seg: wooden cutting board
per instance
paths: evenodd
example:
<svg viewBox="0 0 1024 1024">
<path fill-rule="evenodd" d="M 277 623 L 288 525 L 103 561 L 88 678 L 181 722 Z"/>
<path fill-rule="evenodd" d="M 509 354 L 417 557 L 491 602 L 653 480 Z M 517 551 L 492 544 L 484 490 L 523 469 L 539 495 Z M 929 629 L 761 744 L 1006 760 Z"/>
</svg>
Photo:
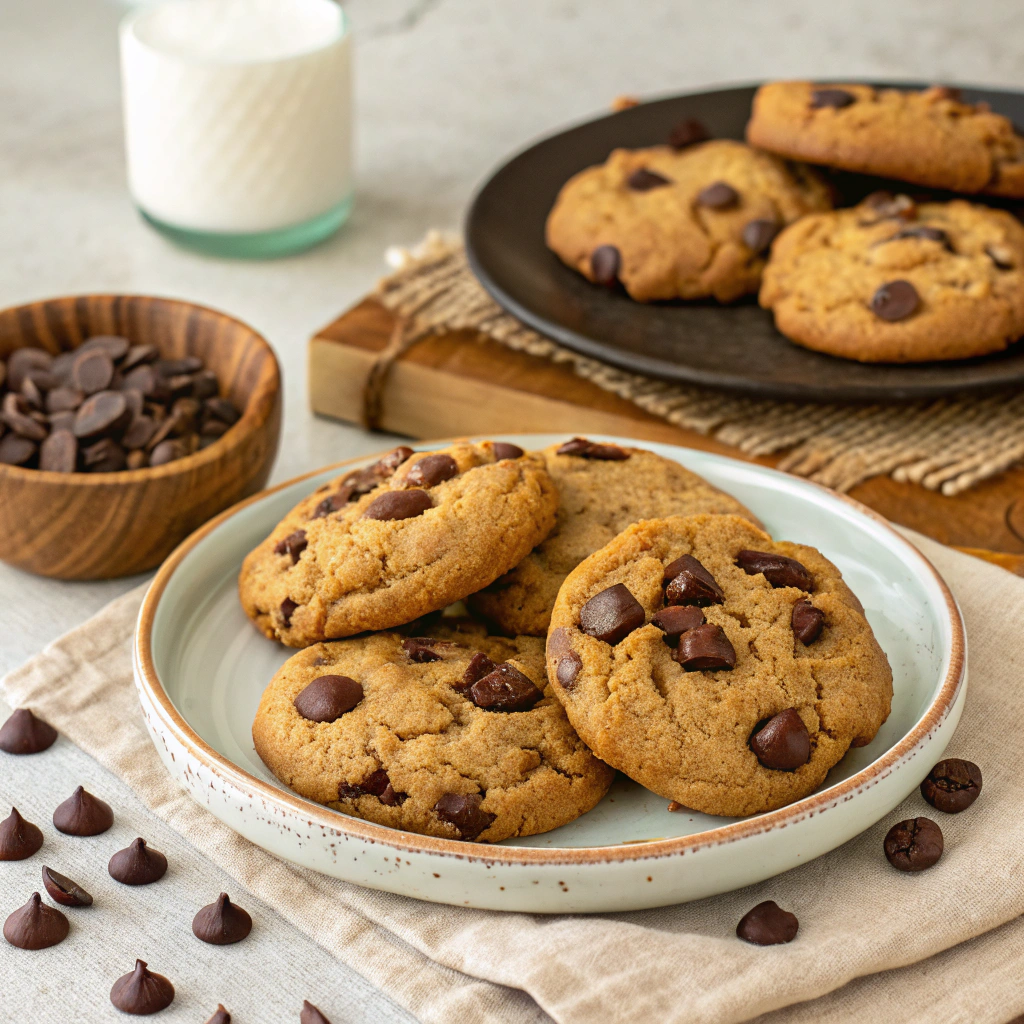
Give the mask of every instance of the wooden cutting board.
<svg viewBox="0 0 1024 1024">
<path fill-rule="evenodd" d="M 547 360 L 508 349 L 473 332 L 454 332 L 420 342 L 390 368 L 382 395 L 381 429 L 417 438 L 524 432 L 607 433 L 684 445 L 774 467 L 781 456 L 752 457 L 706 436 L 669 424 Z M 914 484 L 899 483 L 886 476 L 871 478 L 849 493 L 889 519 L 1024 575 L 1024 468 L 1015 468 L 959 495 L 949 498 Z M 374 361 L 387 344 L 395 324 L 394 315 L 376 300 L 368 297 L 311 338 L 309 357 L 309 389 L 314 412 L 353 423 L 362 422 L 363 384 Z"/>
</svg>

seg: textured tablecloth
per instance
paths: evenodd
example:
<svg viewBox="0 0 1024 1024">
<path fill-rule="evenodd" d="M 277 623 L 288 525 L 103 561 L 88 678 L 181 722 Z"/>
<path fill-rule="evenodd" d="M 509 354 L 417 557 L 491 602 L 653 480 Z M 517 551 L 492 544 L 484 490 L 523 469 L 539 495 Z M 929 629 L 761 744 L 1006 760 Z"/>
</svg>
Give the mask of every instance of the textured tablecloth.
<svg viewBox="0 0 1024 1024">
<path fill-rule="evenodd" d="M 71 940 L 35 955 L 0 948 L 0 1017 L 14 1005 L 50 1006 L 73 973 L 88 968 L 93 983 L 76 991 L 83 1020 L 101 1019 L 106 987 L 139 954 L 178 983 L 182 1008 L 224 1001 L 257 1008 L 237 1021 L 283 1019 L 260 1011 L 260 990 L 286 984 L 297 1002 L 309 997 L 337 1020 L 374 1019 L 347 965 L 426 1023 L 502 1021 L 527 1024 L 554 1018 L 559 1024 L 758 1021 L 762 1024 L 869 1020 L 897 1005 L 906 1024 L 1003 1024 L 1024 1010 L 1024 924 L 1017 918 L 1024 910 L 1024 758 L 1019 741 L 1024 724 L 1019 625 L 1024 619 L 1024 580 L 916 536 L 912 538 L 944 574 L 964 608 L 971 654 L 971 683 L 965 713 L 948 753 L 978 761 L 984 773 L 984 794 L 961 816 L 941 816 L 916 794 L 866 833 L 825 857 L 757 886 L 695 903 L 631 914 L 545 917 L 450 908 L 363 889 L 280 862 L 232 833 L 181 792 L 164 771 L 145 733 L 131 680 L 130 641 L 141 592 L 129 593 L 0 683 L 10 704 L 31 706 L 66 736 L 44 755 L 1 761 L 0 796 L 45 828 L 47 843 L 34 859 L 0 870 L 5 912 L 25 902 L 41 863 L 50 863 L 103 894 L 103 906 L 74 913 Z M 892 822 L 921 813 L 939 819 L 947 848 L 938 866 L 917 876 L 895 872 L 882 856 L 881 839 Z M 199 946 L 187 929 L 192 913 L 222 888 L 256 913 L 254 937 L 229 951 Z M 77 774 L 119 813 L 114 833 L 88 840 L 69 840 L 48 827 L 51 809 L 70 792 Z M 122 895 L 102 875 L 104 859 L 138 833 L 171 854 L 172 872 L 149 889 Z M 735 923 L 754 903 L 771 898 L 800 916 L 800 935 L 790 945 L 759 949 L 734 938 Z M 341 961 L 337 975 L 323 969 L 324 951 Z M 320 947 L 314 957 L 291 951 L 311 948 L 307 936 Z M 204 1020 L 198 1011 L 178 1019 Z M 68 739 L 100 763 L 91 763 Z"/>
</svg>

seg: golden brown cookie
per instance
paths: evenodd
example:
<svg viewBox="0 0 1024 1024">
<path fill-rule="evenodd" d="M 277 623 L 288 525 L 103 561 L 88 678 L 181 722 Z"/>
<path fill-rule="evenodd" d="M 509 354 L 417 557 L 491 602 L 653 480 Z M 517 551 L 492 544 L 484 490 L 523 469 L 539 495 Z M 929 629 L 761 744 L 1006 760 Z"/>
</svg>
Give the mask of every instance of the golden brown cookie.
<svg viewBox="0 0 1024 1024">
<path fill-rule="evenodd" d="M 760 305 L 773 311 L 778 330 L 800 345 L 846 358 L 869 362 L 911 362 L 968 358 L 999 351 L 1024 334 L 1024 226 L 1009 213 L 960 200 L 916 205 L 907 197 L 878 192 L 856 208 L 809 216 L 784 231 L 775 241 L 759 295 Z"/>
<path fill-rule="evenodd" d="M 715 140 L 680 150 L 665 146 L 636 150 L 614 150 L 605 163 L 577 173 L 562 189 L 546 222 L 546 244 L 568 265 L 596 283 L 609 285 L 618 280 L 636 301 L 700 298 L 710 296 L 727 303 L 757 289 L 769 244 L 780 228 L 806 213 L 831 208 L 827 189 L 813 172 L 732 140 Z"/>
<path fill-rule="evenodd" d="M 543 452 L 545 464 L 560 494 L 556 524 L 551 534 L 518 565 L 486 589 L 468 599 L 474 610 L 499 626 L 503 633 L 545 636 L 558 590 L 567 575 L 586 557 L 609 542 L 629 525 L 642 519 L 707 512 L 740 514 L 757 521 L 740 503 L 674 461 L 645 450 L 591 442 L 579 437 L 563 444 L 551 446 Z"/>
<path fill-rule="evenodd" d="M 776 541 L 741 517 L 704 515 L 645 521 L 632 526 L 570 573 L 558 594 L 547 645 L 548 674 L 574 726 L 596 755 L 658 794 L 704 813 L 735 816 L 772 810 L 812 793 L 851 745 L 868 744 L 890 712 L 892 673 L 857 600 L 833 564 L 811 547 Z"/>
<path fill-rule="evenodd" d="M 591 809 L 608 789 L 614 772 L 590 753 L 571 726 L 545 678 L 543 642 L 536 638 L 507 639 L 487 636 L 482 628 L 468 632 L 440 626 L 429 639 L 386 633 L 311 647 L 290 657 L 265 690 L 252 728 L 256 749 L 273 774 L 299 794 L 342 811 L 387 826 L 445 838 L 493 842 L 552 830 Z"/>
<path fill-rule="evenodd" d="M 239 594 L 246 613 L 267 636 L 296 647 L 370 630 L 391 628 L 448 605 L 485 586 L 521 560 L 554 526 L 557 493 L 539 455 L 526 455 L 514 445 L 486 441 L 478 444 L 458 443 L 440 451 L 414 453 L 408 448 L 397 449 L 372 466 L 354 471 L 322 487 L 298 504 L 245 560 L 239 579 Z"/>
<path fill-rule="evenodd" d="M 1024 197 L 1024 141 L 1007 118 L 991 112 L 985 104 L 971 105 L 959 101 L 957 91 L 937 86 L 921 91 L 882 89 L 856 84 L 824 85 L 798 81 L 765 84 L 756 93 L 747 130 L 748 142 L 785 157 L 954 191 Z"/>
</svg>

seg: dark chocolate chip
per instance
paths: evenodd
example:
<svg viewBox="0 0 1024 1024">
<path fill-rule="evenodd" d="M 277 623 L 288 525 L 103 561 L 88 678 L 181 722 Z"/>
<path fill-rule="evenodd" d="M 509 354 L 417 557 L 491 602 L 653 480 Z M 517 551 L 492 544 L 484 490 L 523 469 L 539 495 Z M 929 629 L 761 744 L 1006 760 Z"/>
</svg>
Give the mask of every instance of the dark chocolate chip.
<svg viewBox="0 0 1024 1024">
<path fill-rule="evenodd" d="M 895 195 L 885 190 L 872 193 L 862 202 L 876 214 L 879 219 L 892 219 L 913 220 L 917 213 L 916 205 L 910 197 L 904 194 Z"/>
<path fill-rule="evenodd" d="M 334 722 L 344 714 L 356 707 L 363 698 L 364 694 L 362 685 L 349 677 L 341 675 L 324 675 L 315 679 L 302 690 L 293 700 L 294 706 L 301 716 L 310 721 L 320 723 Z"/>
<path fill-rule="evenodd" d="M 233 904 L 226 893 L 221 893 L 216 901 L 198 911 L 192 922 L 192 929 L 195 936 L 206 943 L 218 945 L 225 945 L 237 943 L 248 936 L 252 927 L 252 919 L 245 910 Z"/>
<path fill-rule="evenodd" d="M 768 219 L 755 219 L 748 222 L 744 227 L 741 235 L 743 243 L 754 253 L 760 255 L 768 250 L 772 242 L 783 226 L 779 222 Z"/>
<path fill-rule="evenodd" d="M 813 589 L 812 577 L 806 568 L 797 560 L 778 554 L 746 549 L 739 552 L 735 563 L 749 575 L 762 574 L 773 588 L 792 587 L 810 593 Z"/>
<path fill-rule="evenodd" d="M 672 184 L 671 180 L 656 172 L 646 168 L 638 168 L 627 177 L 626 184 L 631 190 L 644 192 L 664 186 Z"/>
<path fill-rule="evenodd" d="M 118 472 L 126 468 L 126 453 L 119 443 L 110 438 L 103 438 L 83 449 L 82 454 L 83 464 L 88 472 Z"/>
<path fill-rule="evenodd" d="M 134 1015 L 150 1015 L 163 1010 L 173 1002 L 175 993 L 173 985 L 166 977 L 149 971 L 146 962 L 137 959 L 135 968 L 131 973 L 124 975 L 115 982 L 110 991 L 110 1002 L 120 1011 Z"/>
<path fill-rule="evenodd" d="M 155 369 L 158 374 L 166 378 L 196 373 L 203 368 L 202 360 L 195 356 L 186 356 L 176 359 L 159 359 L 155 364 Z"/>
<path fill-rule="evenodd" d="M 108 353 L 99 347 L 94 349 L 81 351 L 73 364 L 71 379 L 74 387 L 88 396 L 109 389 L 114 373 L 114 363 Z"/>
<path fill-rule="evenodd" d="M 0 750 L 17 755 L 25 755 L 39 753 L 49 748 L 57 738 L 57 731 L 45 721 L 37 717 L 28 708 L 20 708 L 15 710 L 0 729 Z"/>
<path fill-rule="evenodd" d="M 78 348 L 77 353 L 95 350 L 100 350 L 106 353 L 112 361 L 117 362 L 126 356 L 131 347 L 128 339 L 118 335 L 93 335 Z"/>
<path fill-rule="evenodd" d="M 583 632 L 597 639 L 615 645 L 635 629 L 643 625 L 645 621 L 644 609 L 624 584 L 619 583 L 600 592 L 584 604 L 580 611 L 579 626 Z"/>
<path fill-rule="evenodd" d="M 716 210 L 725 210 L 736 206 L 739 201 L 739 194 L 734 188 L 724 181 L 717 181 L 706 187 L 699 192 L 696 199 L 697 205 Z"/>
<path fill-rule="evenodd" d="M 300 1017 L 300 1024 L 332 1024 L 317 1006 L 304 999 Z"/>
<path fill-rule="evenodd" d="M 212 397 L 205 400 L 204 405 L 204 409 L 208 414 L 229 426 L 234 425 L 240 417 L 240 413 L 228 400 L 218 397 Z"/>
<path fill-rule="evenodd" d="M 520 447 L 511 443 L 501 442 L 493 442 L 493 453 L 496 461 L 508 459 L 518 459 L 524 455 L 524 450 Z"/>
<path fill-rule="evenodd" d="M 949 814 L 959 813 L 971 805 L 982 791 L 982 777 L 980 768 L 972 762 L 956 758 L 940 760 L 921 783 L 920 790 L 924 799 L 935 808 Z"/>
<path fill-rule="evenodd" d="M 407 446 L 399 446 L 381 457 L 374 466 L 383 480 L 394 473 L 396 469 L 415 454 L 414 450 Z"/>
<path fill-rule="evenodd" d="M 37 443 L 17 434 L 10 433 L 0 439 L 0 464 L 21 466 L 31 461 L 38 449 Z"/>
<path fill-rule="evenodd" d="M 7 364 L 7 385 L 13 391 L 20 391 L 21 387 L 26 376 L 33 371 L 50 371 L 54 358 L 45 350 L 37 348 L 26 347 L 15 350 L 8 358 Z"/>
<path fill-rule="evenodd" d="M 290 626 L 292 617 L 299 605 L 288 596 L 280 603 L 279 610 L 282 617 L 283 624 L 286 628 Z"/>
<path fill-rule="evenodd" d="M 815 109 L 826 108 L 842 109 L 852 104 L 857 100 L 855 96 L 844 90 L 831 88 L 812 89 L 810 106 Z"/>
<path fill-rule="evenodd" d="M 663 579 L 665 586 L 666 603 L 670 605 L 692 605 L 703 607 L 724 602 L 724 594 L 714 577 L 703 565 L 700 561 L 691 555 L 683 555 L 668 565 L 664 570 Z"/>
<path fill-rule="evenodd" d="M 64 387 L 57 387 L 49 392 L 46 397 L 46 409 L 48 413 L 75 411 L 86 398 L 83 393 L 72 388 Z"/>
<path fill-rule="evenodd" d="M 55 430 L 42 442 L 39 452 L 40 459 L 39 468 L 44 471 L 63 473 L 74 473 L 77 464 L 78 442 L 72 432 L 67 430 Z"/>
<path fill-rule="evenodd" d="M 44 838 L 40 829 L 23 818 L 16 808 L 12 807 L 11 814 L 0 823 L 0 861 L 15 861 L 27 859 L 36 853 L 43 844 Z"/>
<path fill-rule="evenodd" d="M 395 792 L 385 768 L 379 768 L 360 783 L 354 785 L 346 783 L 339 784 L 338 795 L 340 799 L 354 799 L 360 796 L 369 795 L 377 797 L 381 803 L 387 806 L 393 806 L 400 805 L 406 798 L 406 794 Z"/>
<path fill-rule="evenodd" d="M 669 134 L 668 144 L 675 149 L 682 149 L 707 140 L 711 137 L 705 125 L 697 119 L 686 119 L 675 125 Z"/>
<path fill-rule="evenodd" d="M 791 626 L 795 637 L 805 645 L 810 645 L 820 637 L 824 625 L 825 617 L 823 612 L 806 600 L 802 600 L 794 604 L 791 615 Z"/>
<path fill-rule="evenodd" d="M 412 465 L 405 477 L 405 485 L 411 487 L 423 487 L 428 488 L 452 478 L 458 474 L 458 465 L 451 456 L 444 453 L 433 453 L 420 459 Z"/>
<path fill-rule="evenodd" d="M 302 553 L 308 545 L 306 530 L 298 529 L 281 540 L 274 546 L 274 553 L 278 555 L 286 555 L 290 557 L 293 565 L 297 563 Z"/>
<path fill-rule="evenodd" d="M 186 447 L 180 440 L 172 439 L 167 439 L 155 445 L 149 456 L 149 464 L 154 467 L 167 464 L 182 458 L 188 454 Z"/>
<path fill-rule="evenodd" d="M 42 879 L 44 887 L 52 899 L 59 904 L 71 907 L 81 907 L 93 905 L 93 897 L 70 878 L 46 866 L 42 867 Z"/>
<path fill-rule="evenodd" d="M 431 499 L 425 490 L 411 489 L 407 490 L 388 491 L 375 498 L 363 512 L 362 518 L 383 521 L 404 520 L 418 516 L 434 506 Z"/>
<path fill-rule="evenodd" d="M 222 1004 L 218 1004 L 217 1010 L 214 1013 L 205 1024 L 230 1024 L 231 1020 L 231 1015 Z"/>
<path fill-rule="evenodd" d="M 672 656 L 686 671 L 705 671 L 730 670 L 735 667 L 736 655 L 733 646 L 722 628 L 715 624 L 705 623 L 694 628 L 681 635 Z"/>
<path fill-rule="evenodd" d="M 807 763 L 811 755 L 810 735 L 799 713 L 792 707 L 777 714 L 756 728 L 750 739 L 750 747 L 761 764 L 769 770 L 792 771 Z"/>
<path fill-rule="evenodd" d="M 135 367 L 125 374 L 121 381 L 121 390 L 131 389 L 140 391 L 147 398 L 155 398 L 162 397 L 163 385 L 153 367 L 147 364 L 143 364 Z"/>
<path fill-rule="evenodd" d="M 36 381 L 30 376 L 25 376 L 20 393 L 23 399 L 28 403 L 30 407 L 36 410 L 42 410 L 44 403 L 44 397 Z"/>
<path fill-rule="evenodd" d="M 1012 252 L 1007 248 L 991 245 L 986 248 L 985 252 L 992 261 L 996 268 L 1002 270 L 1009 270 L 1014 269 L 1015 265 Z"/>
<path fill-rule="evenodd" d="M 601 245 L 593 250 L 591 257 L 591 271 L 594 281 L 599 284 L 608 287 L 614 286 L 618 280 L 618 275 L 621 268 L 621 255 L 619 249 L 612 245 Z"/>
<path fill-rule="evenodd" d="M 441 820 L 454 826 L 464 840 L 474 840 L 492 824 L 496 816 L 481 809 L 483 797 L 479 794 L 466 794 L 446 793 L 434 804 L 434 811 Z"/>
<path fill-rule="evenodd" d="M 941 244 L 949 251 L 953 251 L 949 235 L 942 229 L 927 225 L 913 225 L 899 230 L 890 240 L 918 239 L 935 241 Z"/>
<path fill-rule="evenodd" d="M 124 394 L 112 391 L 102 391 L 86 399 L 77 411 L 73 431 L 78 439 L 91 439 L 107 433 L 123 429 L 130 422 L 131 412 Z"/>
<path fill-rule="evenodd" d="M 570 455 L 603 461 L 623 461 L 630 458 L 630 452 L 615 444 L 606 444 L 594 442 L 582 437 L 577 437 L 564 443 L 556 450 L 556 454 Z"/>
<path fill-rule="evenodd" d="M 577 652 L 571 650 L 559 657 L 556 664 L 556 677 L 559 684 L 567 691 L 571 691 L 575 686 L 578 675 L 582 668 L 582 659 Z"/>
<path fill-rule="evenodd" d="M 934 865 L 941 857 L 944 845 L 941 830 L 935 822 L 925 817 L 919 817 L 899 822 L 890 829 L 884 839 L 884 852 L 890 863 L 898 870 L 912 872 L 924 870 Z"/>
<path fill-rule="evenodd" d="M 428 637 L 411 637 L 403 640 L 402 645 L 403 650 L 414 663 L 425 663 L 443 660 L 443 656 L 434 649 L 434 645 L 438 642 Z"/>
<path fill-rule="evenodd" d="M 469 688 L 476 682 L 491 673 L 496 667 L 494 662 L 485 654 L 478 652 L 473 655 L 459 685 L 453 687 L 461 692 Z"/>
<path fill-rule="evenodd" d="M 139 414 L 134 416 L 122 439 L 123 447 L 130 450 L 137 450 L 145 448 L 151 441 L 157 429 L 157 425 L 151 416 Z"/>
<path fill-rule="evenodd" d="M 130 347 L 119 367 L 124 374 L 140 364 L 154 362 L 158 355 L 158 351 L 155 346 L 147 344 L 138 344 Z"/>
<path fill-rule="evenodd" d="M 494 670 L 471 685 L 466 694 L 469 700 L 478 707 L 485 710 L 497 712 L 518 712 L 530 709 L 543 697 L 542 691 L 522 672 L 514 666 L 507 662 L 497 666 Z"/>
<path fill-rule="evenodd" d="M 201 370 L 193 376 L 191 384 L 191 398 L 201 401 L 211 397 L 217 396 L 219 389 L 218 378 L 212 370 Z"/>
<path fill-rule="evenodd" d="M 81 837 L 98 835 L 108 830 L 113 825 L 113 814 L 109 805 L 79 786 L 70 797 L 57 807 L 53 815 L 53 825 L 63 833 Z"/>
<path fill-rule="evenodd" d="M 69 921 L 63 913 L 43 903 L 38 892 L 34 892 L 27 903 L 7 917 L 3 929 L 4 938 L 12 945 L 27 950 L 37 950 L 53 946 L 62 941 L 69 934 Z"/>
<path fill-rule="evenodd" d="M 737 936 L 745 941 L 759 945 L 770 945 L 788 943 L 796 937 L 798 930 L 798 918 L 793 914 L 783 910 L 773 901 L 769 900 L 756 905 L 740 920 L 736 930 Z"/>
<path fill-rule="evenodd" d="M 108 871 L 111 877 L 122 884 L 134 886 L 151 884 L 164 876 L 168 866 L 167 858 L 161 853 L 148 847 L 144 839 L 138 837 L 126 848 L 115 853 L 109 860 Z"/>
<path fill-rule="evenodd" d="M 355 497 L 354 489 L 346 486 L 339 491 L 321 500 L 314 510 L 310 518 L 313 519 L 324 518 L 340 510 Z"/>
<path fill-rule="evenodd" d="M 29 440 L 36 442 L 42 441 L 47 435 L 47 429 L 30 414 L 30 408 L 21 396 L 13 393 L 8 393 L 4 398 L 0 419 L 8 425 L 13 432 Z"/>
<path fill-rule="evenodd" d="M 897 322 L 910 316 L 920 307 L 920 297 L 912 284 L 905 280 L 896 280 L 880 286 L 872 297 L 870 305 L 872 312 L 881 319 L 890 322 Z"/>
<path fill-rule="evenodd" d="M 674 643 L 680 635 L 696 628 L 705 623 L 704 613 L 700 608 L 694 605 L 674 605 L 661 609 L 652 618 L 651 622 L 666 634 L 666 640 L 670 640 Z"/>
</svg>

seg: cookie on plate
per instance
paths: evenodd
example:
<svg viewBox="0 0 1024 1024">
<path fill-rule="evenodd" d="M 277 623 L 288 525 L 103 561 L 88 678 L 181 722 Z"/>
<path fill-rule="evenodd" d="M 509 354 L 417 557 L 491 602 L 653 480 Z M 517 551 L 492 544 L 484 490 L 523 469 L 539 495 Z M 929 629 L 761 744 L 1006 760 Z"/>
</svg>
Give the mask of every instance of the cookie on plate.
<svg viewBox="0 0 1024 1024">
<path fill-rule="evenodd" d="M 578 438 L 543 450 L 544 463 L 560 494 L 556 524 L 550 535 L 511 571 L 469 599 L 470 606 L 506 633 L 545 636 L 558 590 L 567 575 L 588 555 L 605 545 L 629 525 L 642 519 L 699 513 L 735 513 L 757 521 L 742 504 L 676 462 L 640 448 L 628 448 Z"/>
<path fill-rule="evenodd" d="M 597 756 L 656 793 L 707 814 L 737 816 L 772 810 L 812 793 L 849 748 L 870 742 L 890 712 L 892 673 L 857 600 L 834 565 L 812 547 L 776 541 L 741 517 L 705 515 L 648 520 L 629 528 L 569 574 L 558 595 L 547 645 L 548 674 L 575 728 Z"/>
<path fill-rule="evenodd" d="M 240 599 L 247 614 L 266 635 L 295 648 L 364 631 L 390 628 L 451 604 L 484 587 L 521 560 L 553 528 L 558 495 L 539 455 L 526 455 L 516 445 L 488 442 L 459 444 L 431 453 L 398 448 L 370 467 L 354 471 L 322 487 L 298 504 L 244 561 L 239 580 Z"/>
<path fill-rule="evenodd" d="M 767 250 L 777 230 L 806 213 L 831 207 L 828 190 L 811 169 L 789 164 L 734 140 L 715 140 L 681 149 L 664 146 L 635 150 L 615 149 L 604 164 L 586 169 L 570 179 L 562 189 L 547 220 L 546 242 L 562 261 L 596 283 L 610 285 L 620 281 L 632 298 L 642 301 L 712 297 L 727 303 L 757 289 Z"/>
<path fill-rule="evenodd" d="M 968 358 L 999 351 L 1024 334 L 1024 226 L 1009 213 L 960 200 L 916 205 L 907 197 L 877 192 L 858 207 L 810 216 L 786 229 L 775 241 L 759 295 L 760 305 L 773 311 L 777 329 L 799 345 L 841 357 L 868 362 L 911 362 Z"/>
<path fill-rule="evenodd" d="M 970 105 L 960 101 L 958 91 L 938 86 L 921 91 L 881 89 L 859 84 L 822 85 L 798 80 L 763 85 L 755 95 L 746 134 L 749 142 L 784 157 L 966 193 L 981 193 L 1024 198 L 1024 141 L 1008 118 L 991 112 L 985 104 Z"/>
<path fill-rule="evenodd" d="M 493 842 L 552 830 L 591 809 L 608 789 L 614 772 L 592 755 L 574 731 L 546 679 L 542 640 L 535 638 L 508 639 L 441 627 L 430 637 L 409 638 L 391 632 L 314 646 L 292 656 L 273 678 L 263 695 L 252 729 L 258 755 L 281 781 L 304 797 L 380 824 L 443 838 Z"/>
</svg>

